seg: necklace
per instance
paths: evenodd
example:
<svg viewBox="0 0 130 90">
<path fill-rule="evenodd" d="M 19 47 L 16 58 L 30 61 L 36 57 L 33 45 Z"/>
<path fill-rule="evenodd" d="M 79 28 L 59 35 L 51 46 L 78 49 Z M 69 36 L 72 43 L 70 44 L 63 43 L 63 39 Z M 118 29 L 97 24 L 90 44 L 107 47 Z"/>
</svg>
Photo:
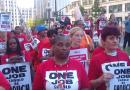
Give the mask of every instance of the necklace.
<svg viewBox="0 0 130 90">
<path fill-rule="evenodd" d="M 117 55 L 117 51 L 115 50 L 111 52 L 106 52 L 106 54 L 112 56 L 116 56 Z"/>
</svg>

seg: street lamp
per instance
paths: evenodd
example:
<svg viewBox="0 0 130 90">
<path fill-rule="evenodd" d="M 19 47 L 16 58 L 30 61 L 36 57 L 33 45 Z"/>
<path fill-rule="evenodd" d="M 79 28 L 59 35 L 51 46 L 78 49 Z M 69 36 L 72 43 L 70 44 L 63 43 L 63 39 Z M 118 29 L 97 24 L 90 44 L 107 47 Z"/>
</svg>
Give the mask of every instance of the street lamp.
<svg viewBox="0 0 130 90">
<path fill-rule="evenodd" d="M 48 12 L 47 17 L 48 15 L 47 19 L 48 17 L 48 25 L 50 30 L 50 23 L 51 11 L 50 2 L 48 0 L 48 5 L 46 9 L 47 9 L 47 14 Z"/>
<path fill-rule="evenodd" d="M 48 12 L 47 17 L 48 15 L 47 19 L 48 17 L 48 24 L 50 30 L 50 23 L 51 19 L 50 21 L 51 14 L 50 16 L 51 10 L 51 8 L 47 8 L 47 14 Z"/>
</svg>

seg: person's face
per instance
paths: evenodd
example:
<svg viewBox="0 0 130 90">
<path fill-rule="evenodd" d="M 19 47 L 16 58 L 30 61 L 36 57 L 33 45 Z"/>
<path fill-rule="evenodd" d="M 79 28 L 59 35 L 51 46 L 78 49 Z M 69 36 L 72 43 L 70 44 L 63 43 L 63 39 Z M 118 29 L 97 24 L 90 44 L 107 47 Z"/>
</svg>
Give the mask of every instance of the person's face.
<svg viewBox="0 0 130 90">
<path fill-rule="evenodd" d="M 56 35 L 57 34 L 54 34 L 50 37 L 48 37 L 51 43 L 53 43 L 54 39 Z"/>
<path fill-rule="evenodd" d="M 40 37 L 46 37 L 47 35 L 47 30 L 43 31 L 42 31 L 39 33 Z"/>
<path fill-rule="evenodd" d="M 69 54 L 71 44 L 70 39 L 63 39 L 65 40 L 60 40 L 56 42 L 57 43 L 53 46 L 53 50 L 54 56 L 60 59 L 67 59 Z"/>
<path fill-rule="evenodd" d="M 16 51 L 17 49 L 17 43 L 15 39 L 13 38 L 9 40 L 9 47 L 12 51 Z"/>
<path fill-rule="evenodd" d="M 58 30 L 58 34 L 63 34 L 63 31 L 60 27 Z"/>
<path fill-rule="evenodd" d="M 72 35 L 71 40 L 71 42 L 76 45 L 79 46 L 81 42 L 83 36 L 83 32 L 81 31 L 77 31 Z"/>
<path fill-rule="evenodd" d="M 115 19 L 115 15 L 113 13 L 111 16 L 111 19 Z"/>
<path fill-rule="evenodd" d="M 88 19 L 89 15 L 87 14 L 85 14 L 84 17 L 84 19 Z"/>
<path fill-rule="evenodd" d="M 79 21 L 77 26 L 81 28 L 83 28 L 83 22 L 81 21 Z"/>
<path fill-rule="evenodd" d="M 15 30 L 16 33 L 19 34 L 21 33 L 21 28 L 19 27 L 18 26 Z"/>
<path fill-rule="evenodd" d="M 117 47 L 118 49 L 119 37 L 112 35 L 109 36 L 107 36 L 105 41 L 103 41 L 103 43 L 104 47 L 108 50 L 115 50 Z"/>
</svg>

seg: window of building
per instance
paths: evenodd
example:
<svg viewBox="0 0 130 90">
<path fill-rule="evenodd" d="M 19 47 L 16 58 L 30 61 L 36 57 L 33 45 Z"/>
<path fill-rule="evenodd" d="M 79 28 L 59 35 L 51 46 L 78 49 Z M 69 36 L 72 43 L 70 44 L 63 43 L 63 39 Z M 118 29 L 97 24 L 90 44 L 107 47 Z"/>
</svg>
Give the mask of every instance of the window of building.
<svg viewBox="0 0 130 90">
<path fill-rule="evenodd" d="M 83 0 L 82 3 L 83 1 L 83 5 L 88 5 L 88 4 L 87 0 Z"/>
<path fill-rule="evenodd" d="M 106 2 L 108 0 L 102 0 L 102 2 Z"/>
<path fill-rule="evenodd" d="M 108 0 L 111 1 L 116 1 L 114 0 Z"/>
<path fill-rule="evenodd" d="M 122 4 L 117 4 L 119 5 L 115 5 L 109 6 L 109 13 L 113 13 L 122 12 Z"/>
<path fill-rule="evenodd" d="M 130 11 L 130 3 L 126 3 L 125 6 L 125 11 Z"/>
</svg>

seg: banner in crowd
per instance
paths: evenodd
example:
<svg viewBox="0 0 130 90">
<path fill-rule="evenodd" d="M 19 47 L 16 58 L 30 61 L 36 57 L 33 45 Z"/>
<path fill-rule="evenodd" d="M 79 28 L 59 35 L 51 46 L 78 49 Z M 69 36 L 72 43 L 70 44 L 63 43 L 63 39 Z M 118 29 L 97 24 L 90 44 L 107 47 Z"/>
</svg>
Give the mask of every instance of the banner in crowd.
<svg viewBox="0 0 130 90">
<path fill-rule="evenodd" d="M 103 73 L 111 73 L 114 74 L 114 78 L 115 78 L 115 74 L 113 73 L 114 68 L 117 68 L 120 69 L 121 68 L 127 67 L 127 62 L 126 61 L 113 61 L 113 62 L 104 63 L 104 64 L 102 64 L 102 71 L 103 71 Z M 113 85 L 118 85 L 119 83 L 116 83 L 116 80 L 114 81 L 114 83 L 109 82 L 109 83 L 106 83 L 107 90 L 127 90 L 127 89 L 114 89 L 115 88 L 111 89 L 111 87 L 114 87 L 112 86 L 110 87 L 110 85 L 114 84 Z M 128 90 L 130 90 L 128 89 Z M 118 81 L 118 80 L 117 81 Z"/>
<path fill-rule="evenodd" d="M 109 85 L 109 90 L 130 90 L 130 66 L 125 66 L 127 67 L 117 67 L 111 68 L 111 73 L 114 74 L 114 78 L 110 80 Z"/>
<path fill-rule="evenodd" d="M 7 31 L 11 31 L 11 13 L 0 13 L 0 31 L 6 32 Z"/>
<path fill-rule="evenodd" d="M 88 69 L 88 65 L 87 63 L 88 57 L 88 52 L 87 48 L 80 48 L 82 49 L 78 49 L 70 50 L 69 58 L 72 59 L 79 60 L 84 66 L 87 72 Z"/>
<path fill-rule="evenodd" d="M 30 71 L 30 67 L 29 63 L 17 63 L 15 64 L 8 64 L 0 65 L 0 70 L 6 77 L 10 83 L 11 87 L 11 90 L 32 90 L 31 78 Z"/>
</svg>

